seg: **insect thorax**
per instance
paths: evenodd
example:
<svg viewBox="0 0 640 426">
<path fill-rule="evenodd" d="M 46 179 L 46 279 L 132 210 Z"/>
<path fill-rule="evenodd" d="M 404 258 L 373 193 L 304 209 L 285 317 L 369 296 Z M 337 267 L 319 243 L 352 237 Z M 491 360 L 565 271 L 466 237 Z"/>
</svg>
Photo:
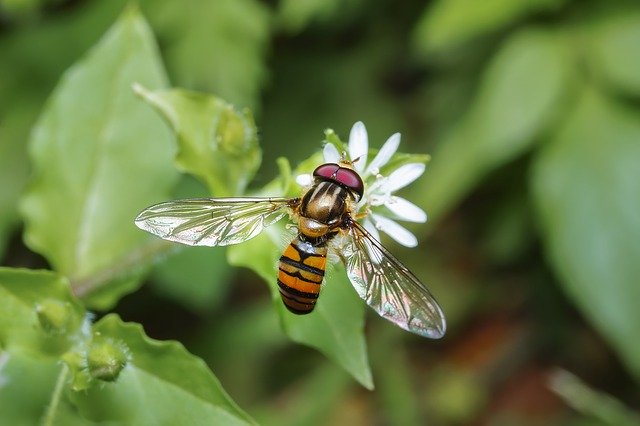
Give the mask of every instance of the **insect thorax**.
<svg viewBox="0 0 640 426">
<path fill-rule="evenodd" d="M 351 196 L 348 190 L 335 183 L 327 181 L 319 181 L 311 187 L 303 197 L 300 208 L 300 215 L 304 218 L 312 219 L 320 224 L 325 225 L 329 228 L 333 228 L 339 224 L 344 214 L 348 208 L 348 200 Z"/>
</svg>

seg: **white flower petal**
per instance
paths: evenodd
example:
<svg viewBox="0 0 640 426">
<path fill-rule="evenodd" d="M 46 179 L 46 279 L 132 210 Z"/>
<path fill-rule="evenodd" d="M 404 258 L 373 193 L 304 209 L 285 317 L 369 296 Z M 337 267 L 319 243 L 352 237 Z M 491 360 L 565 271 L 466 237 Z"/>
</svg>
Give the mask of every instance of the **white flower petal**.
<svg viewBox="0 0 640 426">
<path fill-rule="evenodd" d="M 340 159 L 340 154 L 337 148 L 331 143 L 326 143 L 323 149 L 323 153 L 324 161 L 327 163 L 338 163 Z"/>
<path fill-rule="evenodd" d="M 295 179 L 298 184 L 299 185 L 303 187 L 310 186 L 313 182 L 313 176 L 310 174 L 301 174 L 295 177 L 297 178 Z"/>
<path fill-rule="evenodd" d="M 411 183 L 424 173 L 425 165 L 421 163 L 410 163 L 402 166 L 391 173 L 388 178 L 384 186 L 384 189 L 389 192 L 393 192 L 410 184 Z"/>
<path fill-rule="evenodd" d="M 373 160 L 369 165 L 365 171 L 364 176 L 371 174 L 378 174 L 380 168 L 386 164 L 396 152 L 400 142 L 400 133 L 396 133 L 388 138 L 388 139 L 377 154 Z"/>
<path fill-rule="evenodd" d="M 351 130 L 348 145 L 350 160 L 355 162 L 353 166 L 358 173 L 362 173 L 366 165 L 368 149 L 368 137 L 366 129 L 363 123 L 359 121 L 354 124 Z"/>
<path fill-rule="evenodd" d="M 411 232 L 394 221 L 383 216 L 375 214 L 371 214 L 372 218 L 379 230 L 386 233 L 395 241 L 407 247 L 413 247 L 417 246 L 417 239 Z"/>
<path fill-rule="evenodd" d="M 363 224 L 364 228 L 377 240 L 380 241 L 380 235 L 378 231 L 378 230 L 374 224 L 369 218 L 365 218 Z"/>
<path fill-rule="evenodd" d="M 386 195 L 382 194 L 373 194 L 369 196 L 368 201 L 371 206 L 380 206 L 386 203 L 388 198 Z"/>
<path fill-rule="evenodd" d="M 421 223 L 426 222 L 427 216 L 425 212 L 419 207 L 407 200 L 403 198 L 395 196 L 391 196 L 385 204 L 385 206 L 399 218 L 406 221 Z"/>
<path fill-rule="evenodd" d="M 370 194 L 384 194 L 383 186 L 384 186 L 387 180 L 387 178 L 381 175 L 377 175 L 375 180 L 367 187 L 366 192 Z"/>
</svg>

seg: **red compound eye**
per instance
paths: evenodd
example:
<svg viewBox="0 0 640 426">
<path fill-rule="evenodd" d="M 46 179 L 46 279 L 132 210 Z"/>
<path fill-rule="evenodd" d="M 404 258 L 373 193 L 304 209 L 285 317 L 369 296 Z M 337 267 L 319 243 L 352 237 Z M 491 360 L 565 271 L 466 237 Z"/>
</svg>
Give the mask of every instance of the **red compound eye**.
<svg viewBox="0 0 640 426">
<path fill-rule="evenodd" d="M 333 163 L 326 163 L 316 168 L 313 173 L 314 176 L 333 181 L 351 190 L 357 194 L 359 200 L 362 196 L 364 191 L 364 185 L 362 180 L 358 174 L 352 169 L 341 167 L 337 164 Z"/>
<path fill-rule="evenodd" d="M 314 170 L 313 175 L 316 176 L 328 179 L 334 179 L 334 176 L 340 167 L 338 164 L 330 163 L 325 164 L 321 165 Z"/>
<path fill-rule="evenodd" d="M 362 197 L 364 190 L 364 186 L 363 182 L 361 178 L 356 171 L 346 168 L 341 167 L 337 172 L 335 180 L 347 187 L 351 189 L 358 194 L 358 198 Z"/>
<path fill-rule="evenodd" d="M 340 167 L 336 164 L 332 163 L 327 163 L 317 167 L 313 172 L 313 175 L 316 176 L 322 177 L 326 179 L 335 179 L 335 176 L 334 176 Z"/>
</svg>

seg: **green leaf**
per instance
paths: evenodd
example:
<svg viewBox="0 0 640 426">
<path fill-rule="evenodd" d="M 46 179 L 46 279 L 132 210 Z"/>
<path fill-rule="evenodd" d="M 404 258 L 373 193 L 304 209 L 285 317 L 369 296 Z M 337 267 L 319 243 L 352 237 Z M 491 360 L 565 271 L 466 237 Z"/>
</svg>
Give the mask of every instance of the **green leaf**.
<svg viewBox="0 0 640 426">
<path fill-rule="evenodd" d="M 257 138 L 257 130 L 248 109 L 242 115 L 236 111 L 233 106 L 216 97 L 207 94 L 174 89 L 158 91 L 151 91 L 137 84 L 134 89 L 143 99 L 157 110 L 169 124 L 177 135 L 179 147 L 176 160 L 179 167 L 198 178 L 207 185 L 213 196 L 240 196 L 260 165 L 261 154 Z"/>
<path fill-rule="evenodd" d="M 622 92 L 640 96 L 640 49 L 638 49 L 638 40 L 640 40 L 640 12 L 609 15 L 601 21 L 588 26 L 585 31 L 589 46 L 585 51 L 586 57 L 600 78 Z"/>
<path fill-rule="evenodd" d="M 541 222 L 546 252 L 567 294 L 615 349 L 628 368 L 640 380 L 640 311 L 637 306 L 640 295 L 638 280 L 640 273 L 640 185 L 640 168 L 637 163 L 640 156 L 640 123 L 638 114 L 613 103 L 591 89 L 587 89 L 578 101 L 568 120 L 551 143 L 547 145 L 535 162 L 532 178 L 532 184 Z"/>
<path fill-rule="evenodd" d="M 0 267 L 0 348 L 11 350 L 17 348 L 36 354 L 53 356 L 61 354 L 73 345 L 84 320 L 84 309 L 71 294 L 68 281 L 59 275 L 49 271 L 38 271 Z"/>
<path fill-rule="evenodd" d="M 527 15 L 559 8 L 566 0 L 533 0 L 523 1 L 501 0 L 487 0 L 480 2 L 473 0 L 439 0 L 429 5 L 418 23 L 415 32 L 416 43 L 419 48 L 427 53 L 447 49 L 490 32 L 498 30 L 520 20 Z"/>
<path fill-rule="evenodd" d="M 147 3 L 154 6 L 148 8 L 159 34 L 164 35 L 163 45 L 168 69 L 175 82 L 187 88 L 210 91 L 235 104 L 256 109 L 260 104 L 260 89 L 267 73 L 265 58 L 271 33 L 269 8 L 258 0 L 221 0 L 206 2 L 195 0 L 184 2 L 167 1 L 161 2 L 154 0 Z"/>
<path fill-rule="evenodd" d="M 222 388 L 219 382 L 202 360 L 188 353 L 180 343 L 172 341 L 162 342 L 147 338 L 139 324 L 124 323 L 115 315 L 111 313 L 93 326 L 94 336 L 92 345 L 112 346 L 126 353 L 126 362 L 116 379 L 109 382 L 94 380 L 88 389 L 76 391 L 70 389 L 66 392 L 70 402 L 82 416 L 93 421 L 114 421 L 129 424 L 194 424 L 254 424 L 253 420 L 236 405 Z M 88 360 L 88 369 L 92 369 L 92 363 Z"/>
<path fill-rule="evenodd" d="M 346 275 L 344 268 L 340 265 L 336 264 L 328 273 L 321 292 L 321 297 L 313 313 L 303 316 L 297 316 L 286 310 L 278 294 L 277 304 L 284 327 L 285 332 L 295 341 L 315 348 L 342 367 L 366 388 L 372 390 L 374 386 L 368 361 L 366 343 L 364 336 L 365 314 L 365 304 L 357 295 Z M 271 282 L 272 292 L 277 291 L 276 274 L 275 268 Z"/>
<path fill-rule="evenodd" d="M 423 195 L 432 222 L 440 218 L 461 199 L 490 171 L 514 159 L 530 148 L 535 139 L 552 124 L 567 93 L 571 68 L 566 58 L 567 54 L 563 39 L 551 31 L 540 29 L 527 29 L 514 34 L 500 49 L 492 60 L 483 76 L 478 93 L 463 123 L 442 141 L 435 152 L 428 173 L 429 179 L 420 182 L 412 189 L 414 193 Z"/>
<path fill-rule="evenodd" d="M 90 2 L 79 7 L 66 10 L 64 14 L 50 14 L 28 25 L 13 28 L 0 37 L 0 108 L 0 181 L 4 183 L 0 188 L 0 257 L 6 239 L 13 233 L 18 221 L 18 198 L 25 185 L 29 168 L 26 153 L 29 134 L 41 111 L 46 98 L 53 89 L 62 72 L 96 41 L 122 9 L 124 1 L 116 0 L 108 2 Z"/>
<path fill-rule="evenodd" d="M 552 374 L 550 388 L 570 406 L 584 415 L 595 420 L 594 424 L 602 424 L 614 426 L 630 426 L 640 424 L 640 417 L 632 410 L 624 405 L 621 401 L 606 393 L 593 389 L 576 376 L 565 370 L 558 370 Z"/>
<path fill-rule="evenodd" d="M 121 278 L 128 273 L 122 266 L 130 252 L 143 249 L 147 237 L 133 226 L 132 220 L 143 207 L 167 198 L 177 176 L 171 162 L 173 151 L 169 135 L 162 123 L 131 93 L 131 83 L 139 81 L 153 87 L 164 86 L 165 78 L 151 32 L 142 17 L 133 9 L 129 9 L 93 49 L 79 62 L 66 72 L 50 99 L 34 131 L 30 145 L 30 154 L 34 167 L 34 176 L 21 207 L 26 220 L 25 239 L 29 247 L 45 256 L 55 269 L 70 277 L 73 286 L 99 275 L 106 279 L 96 284 L 104 288 L 117 279 L 128 282 L 122 287 L 130 290 L 135 280 Z M 118 299 L 122 289 L 113 288 L 108 301 L 103 298 L 102 308 Z M 88 289 L 82 295 L 90 293 L 95 289 Z"/>
<path fill-rule="evenodd" d="M 35 425 L 40 423 L 47 406 L 51 402 L 52 391 L 55 387 L 56 377 L 62 367 L 57 358 L 44 358 L 36 354 L 14 347 L 7 351 L 0 351 L 0 409 L 3 424 L 18 425 Z"/>
<path fill-rule="evenodd" d="M 276 282 L 277 270 L 277 262 L 285 246 L 290 242 L 294 235 L 286 231 L 283 222 L 268 228 L 255 238 L 240 245 L 230 247 L 227 252 L 229 261 L 232 265 L 243 266 L 253 270 L 268 283 L 274 305 L 279 314 L 284 331 L 293 341 L 315 348 L 342 367 L 364 386 L 369 389 L 374 388 L 367 358 L 366 345 L 364 337 L 364 303 L 360 300 L 348 279 L 342 265 L 337 265 L 328 271 L 316 308 L 311 314 L 300 316 L 290 313 L 283 305 Z M 280 185 L 284 182 L 294 182 L 290 169 L 281 163 L 282 176 L 272 182 L 260 193 L 265 196 L 267 192 L 274 196 L 291 195 L 293 188 L 284 188 Z M 320 160 L 321 155 L 317 154 L 301 164 L 293 176 L 303 173 L 310 173 Z"/>
</svg>

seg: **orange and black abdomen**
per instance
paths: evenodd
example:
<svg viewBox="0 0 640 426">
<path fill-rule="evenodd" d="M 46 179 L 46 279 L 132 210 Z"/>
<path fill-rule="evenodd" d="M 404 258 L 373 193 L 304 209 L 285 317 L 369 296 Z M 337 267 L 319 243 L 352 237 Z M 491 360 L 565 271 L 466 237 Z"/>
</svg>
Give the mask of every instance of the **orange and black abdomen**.
<svg viewBox="0 0 640 426">
<path fill-rule="evenodd" d="M 313 245 L 307 242 L 302 241 L 297 236 L 285 250 L 279 261 L 278 284 L 282 299 L 288 310 L 296 314 L 308 314 L 314 309 L 320 290 L 325 271 L 327 248 L 326 244 Z"/>
</svg>

